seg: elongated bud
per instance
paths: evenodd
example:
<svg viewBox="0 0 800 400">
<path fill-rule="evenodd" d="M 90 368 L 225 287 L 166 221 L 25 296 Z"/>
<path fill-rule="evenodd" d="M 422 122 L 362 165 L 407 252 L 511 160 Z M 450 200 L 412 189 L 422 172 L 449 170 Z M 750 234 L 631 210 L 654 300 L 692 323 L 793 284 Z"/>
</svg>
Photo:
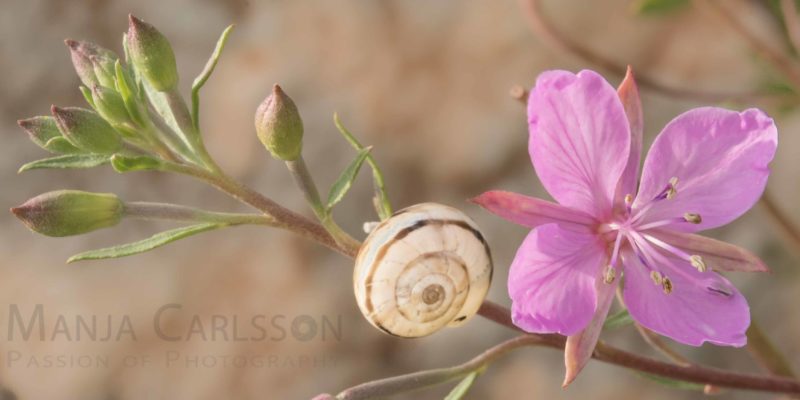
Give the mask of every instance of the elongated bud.
<svg viewBox="0 0 800 400">
<path fill-rule="evenodd" d="M 176 87 L 178 82 L 178 75 L 174 53 L 169 42 L 156 28 L 129 14 L 129 28 L 126 38 L 129 53 L 132 61 L 135 66 L 151 86 L 158 91 L 167 91 Z"/>
<path fill-rule="evenodd" d="M 31 199 L 19 206 L 11 209 L 12 213 L 22 221 L 27 227 L 36 232 L 48 236 L 59 237 L 82 234 L 95 230 L 115 226 L 121 219 L 124 212 L 124 205 L 116 195 L 69 190 L 61 190 L 42 194 Z"/>
<path fill-rule="evenodd" d="M 46 143 L 53 138 L 61 136 L 55 121 L 51 116 L 37 116 L 30 118 L 17 121 L 18 125 L 26 131 L 32 141 L 40 147 L 45 148 Z"/>
<path fill-rule="evenodd" d="M 64 41 L 70 51 L 72 61 L 76 71 L 82 82 L 88 87 L 101 84 L 108 86 L 109 80 L 113 87 L 113 75 L 109 76 L 103 73 L 103 69 L 96 66 L 102 59 L 105 64 L 109 60 L 113 63 L 118 58 L 115 53 L 109 50 L 90 42 L 78 41 L 68 39 Z M 98 68 L 101 72 L 102 82 L 98 77 Z"/>
<path fill-rule="evenodd" d="M 96 109 L 100 114 L 104 118 L 109 122 L 116 124 L 121 124 L 131 121 L 124 102 L 120 94 L 115 90 L 96 85 L 91 88 L 92 98 Z"/>
<path fill-rule="evenodd" d="M 110 154 L 119 150 L 122 145 L 122 140 L 112 126 L 99 115 L 91 110 L 75 107 L 60 108 L 53 105 L 51 111 L 60 131 L 69 142 L 77 147 L 93 153 L 102 154 Z"/>
<path fill-rule="evenodd" d="M 81 151 L 65 140 L 62 136 L 53 117 L 47 116 L 37 116 L 18 121 L 18 125 L 26 131 L 33 142 L 40 147 L 46 150 L 57 153 L 76 153 Z"/>
<path fill-rule="evenodd" d="M 284 93 L 280 86 L 275 84 L 271 95 L 266 98 L 257 109 L 255 117 L 255 125 L 258 137 L 273 157 L 286 161 L 298 160 L 302 150 L 303 124 L 298 110 L 291 98 Z"/>
</svg>

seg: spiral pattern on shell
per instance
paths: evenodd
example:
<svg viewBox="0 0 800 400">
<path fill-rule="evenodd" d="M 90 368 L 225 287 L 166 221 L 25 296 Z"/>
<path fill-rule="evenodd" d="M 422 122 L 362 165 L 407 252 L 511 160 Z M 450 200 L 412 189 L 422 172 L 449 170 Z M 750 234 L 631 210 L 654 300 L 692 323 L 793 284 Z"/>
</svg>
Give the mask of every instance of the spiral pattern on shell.
<svg viewBox="0 0 800 400">
<path fill-rule="evenodd" d="M 459 210 L 435 203 L 423 203 L 399 211 L 376 227 L 364 242 L 356 259 L 354 275 L 354 288 L 359 308 L 371 324 L 389 334 L 404 337 L 417 337 L 429 335 L 446 326 L 455 326 L 464 323 L 476 313 L 487 293 L 492 275 L 492 262 L 488 245 L 474 222 Z"/>
</svg>

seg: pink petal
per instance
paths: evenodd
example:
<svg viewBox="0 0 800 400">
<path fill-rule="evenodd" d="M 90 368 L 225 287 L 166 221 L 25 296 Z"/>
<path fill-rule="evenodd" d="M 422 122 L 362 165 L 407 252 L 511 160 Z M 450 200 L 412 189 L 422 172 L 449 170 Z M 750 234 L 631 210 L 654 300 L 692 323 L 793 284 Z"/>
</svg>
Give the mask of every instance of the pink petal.
<svg viewBox="0 0 800 400">
<path fill-rule="evenodd" d="M 745 334 L 750 322 L 749 308 L 745 299 L 731 283 L 719 274 L 709 271 L 701 273 L 690 266 L 686 262 L 662 254 L 655 268 L 670 279 L 672 283 L 672 290 L 670 294 L 665 294 L 661 286 L 655 284 L 650 276 L 650 272 L 630 249 L 623 251 L 624 275 L 624 301 L 632 317 L 643 326 L 657 333 L 687 345 L 698 346 L 705 342 L 738 347 L 745 345 L 747 340 Z"/>
<path fill-rule="evenodd" d="M 586 225 L 593 223 L 593 218 L 579 211 L 575 211 L 555 203 L 506 191 L 488 191 L 470 200 L 489 211 L 509 221 L 531 228 L 548 223 L 565 222 Z"/>
<path fill-rule="evenodd" d="M 619 86 L 617 92 L 622 104 L 629 123 L 631 136 L 630 145 L 630 153 L 626 165 L 619 182 L 615 199 L 618 203 L 623 200 L 625 195 L 636 193 L 643 138 L 643 115 L 641 102 L 638 89 L 633 74 L 632 68 L 629 65 L 625 77 Z"/>
<path fill-rule="evenodd" d="M 661 240 L 679 248 L 686 253 L 700 255 L 703 259 L 708 268 L 718 271 L 761 272 L 769 272 L 768 266 L 754 254 L 741 247 L 710 238 L 698 235 L 664 230 L 666 231 L 651 231 L 650 234 Z"/>
<path fill-rule="evenodd" d="M 570 230 L 559 224 L 547 224 L 533 229 L 520 247 L 510 268 L 508 284 L 509 293 L 512 300 L 512 319 L 517 326 L 529 332 L 546 333 L 559 333 L 563 335 L 573 335 L 585 328 L 594 315 L 597 302 L 597 294 L 595 282 L 607 257 L 603 243 L 586 228 Z"/>
<path fill-rule="evenodd" d="M 566 342 L 565 355 L 566 374 L 562 387 L 565 387 L 572 382 L 586 365 L 591 357 L 598 340 L 611 305 L 613 301 L 616 284 L 606 284 L 600 279 L 596 280 L 598 298 L 596 311 L 591 321 L 585 329 L 579 333 L 568 337 Z"/>
<path fill-rule="evenodd" d="M 702 218 L 701 224 L 681 223 L 670 226 L 678 230 L 690 232 L 713 228 L 729 223 L 747 211 L 760 197 L 765 187 L 769 173 L 768 165 L 775 153 L 777 144 L 777 131 L 772 119 L 760 110 L 750 109 L 740 113 L 719 108 L 708 107 L 691 110 L 677 117 L 667 125 L 652 145 L 644 164 L 640 190 L 633 208 L 641 207 L 659 194 L 673 177 L 678 177 L 677 194 L 670 200 L 657 201 L 646 213 L 644 221 L 656 221 L 672 218 L 680 218 L 686 213 L 699 213 Z"/>
<path fill-rule="evenodd" d="M 613 197 L 620 177 L 626 164 L 630 150 L 630 131 L 622 104 L 614 88 L 598 74 L 592 71 L 584 70 L 576 75 L 565 71 L 548 71 L 540 74 L 529 98 L 528 111 L 530 136 L 529 151 L 538 176 L 546 189 L 561 205 L 584 211 L 602 220 L 610 216 Z"/>
</svg>

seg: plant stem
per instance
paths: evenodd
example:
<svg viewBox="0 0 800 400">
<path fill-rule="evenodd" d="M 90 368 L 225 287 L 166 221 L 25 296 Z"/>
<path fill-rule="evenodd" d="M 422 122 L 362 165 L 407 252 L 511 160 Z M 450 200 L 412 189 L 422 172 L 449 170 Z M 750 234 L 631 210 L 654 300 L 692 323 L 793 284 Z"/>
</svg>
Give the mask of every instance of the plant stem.
<svg viewBox="0 0 800 400">
<path fill-rule="evenodd" d="M 798 18 L 797 7 L 794 0 L 780 0 L 780 8 L 783 15 L 784 23 L 787 33 L 788 38 L 795 52 L 800 52 L 800 21 Z"/>
<path fill-rule="evenodd" d="M 627 67 L 599 54 L 564 35 L 549 21 L 545 18 L 541 10 L 541 0 L 520 0 L 531 29 L 537 36 L 559 49 L 595 64 L 620 76 L 625 76 Z M 639 85 L 671 97 L 686 99 L 701 99 L 714 102 L 730 100 L 746 100 L 756 97 L 768 97 L 762 93 L 725 93 L 674 87 L 658 82 L 643 72 L 637 72 L 636 79 Z"/>
<path fill-rule="evenodd" d="M 357 254 L 359 246 L 358 242 L 345 246 L 337 243 L 328 231 L 321 225 L 303 216 L 283 207 L 261 194 L 223 174 L 214 174 L 202 168 L 172 163 L 164 163 L 164 170 L 188 175 L 208 183 L 240 201 L 253 207 L 274 218 L 278 227 L 291 231 L 309 240 L 315 241 L 344 255 L 353 258 Z"/>
<path fill-rule="evenodd" d="M 697 7 L 709 11 L 717 15 L 745 40 L 753 51 L 769 62 L 789 80 L 795 89 L 800 89 L 800 70 L 793 60 L 781 52 L 773 48 L 771 44 L 761 39 L 754 34 L 734 16 L 728 8 L 712 0 L 696 0 L 692 3 Z"/>
<path fill-rule="evenodd" d="M 316 186 L 304 160 L 302 155 L 295 160 L 286 161 L 286 165 L 297 185 L 301 190 L 307 202 L 322 225 L 331 235 L 337 243 L 345 247 L 359 248 L 360 244 L 342 229 L 338 225 L 333 219 L 329 209 L 322 203 Z"/>
<path fill-rule="evenodd" d="M 246 214 L 215 212 L 200 209 L 181 205 L 165 203 L 149 202 L 125 202 L 125 215 L 132 218 L 167 220 L 186 222 L 204 222 L 234 225 L 252 224 L 257 225 L 276 226 L 277 222 L 272 217 L 261 214 Z"/>
<path fill-rule="evenodd" d="M 763 367 L 770 372 L 778 376 L 795 377 L 794 372 L 790 364 L 783 355 L 774 345 L 765 333 L 755 321 L 752 321 L 747 333 L 748 342 L 746 347 Z"/>
<path fill-rule="evenodd" d="M 537 345 L 542 344 L 543 339 L 537 336 L 522 335 L 498 344 L 465 363 L 456 366 L 422 371 L 369 382 L 344 390 L 335 397 L 339 400 L 358 400 L 378 398 L 411 391 L 456 380 L 485 367 L 500 357 L 515 349 L 525 346 Z"/>
<path fill-rule="evenodd" d="M 207 151 L 204 144 L 199 130 L 195 127 L 193 119 L 187 105 L 177 89 L 173 89 L 163 93 L 178 126 L 182 131 L 187 141 L 190 148 L 200 159 L 206 168 L 215 173 L 220 173 L 221 169 L 211 157 Z"/>
<path fill-rule="evenodd" d="M 455 380 L 486 367 L 500 357 L 518 348 L 529 346 L 540 346 L 563 349 L 565 342 L 565 337 L 557 335 L 548 335 L 526 334 L 511 339 L 494 346 L 467 362 L 456 366 L 422 371 L 369 382 L 346 389 L 337 395 L 335 399 L 344 400 L 372 399 L 411 391 Z M 619 350 L 599 341 L 592 358 L 609 363 L 664 377 L 714 386 L 765 391 L 769 392 L 800 393 L 800 382 L 795 380 L 734 373 L 715 368 L 692 366 L 685 367 L 653 360 Z"/>
<path fill-rule="evenodd" d="M 769 193 L 765 191 L 760 199 L 760 203 L 764 209 L 770 216 L 773 222 L 778 225 L 779 228 L 783 234 L 782 237 L 788 244 L 788 248 L 800 253 L 800 230 L 792 223 L 790 218 L 781 211 L 777 204 L 774 201 Z"/>
</svg>

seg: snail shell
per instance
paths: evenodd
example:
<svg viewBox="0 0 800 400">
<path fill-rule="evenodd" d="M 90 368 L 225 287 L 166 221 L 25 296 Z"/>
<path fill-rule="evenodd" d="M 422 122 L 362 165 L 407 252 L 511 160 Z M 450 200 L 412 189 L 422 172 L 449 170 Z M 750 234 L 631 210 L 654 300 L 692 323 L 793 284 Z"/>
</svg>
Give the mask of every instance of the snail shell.
<svg viewBox="0 0 800 400">
<path fill-rule="evenodd" d="M 365 240 L 356 259 L 354 274 L 355 293 L 360 310 L 371 324 L 389 334 L 404 337 L 419 337 L 431 334 L 446 326 L 457 326 L 464 323 L 477 312 L 488 290 L 492 275 L 492 263 L 489 247 L 473 221 L 458 209 L 434 203 L 422 203 L 399 211 L 376 227 Z"/>
</svg>

